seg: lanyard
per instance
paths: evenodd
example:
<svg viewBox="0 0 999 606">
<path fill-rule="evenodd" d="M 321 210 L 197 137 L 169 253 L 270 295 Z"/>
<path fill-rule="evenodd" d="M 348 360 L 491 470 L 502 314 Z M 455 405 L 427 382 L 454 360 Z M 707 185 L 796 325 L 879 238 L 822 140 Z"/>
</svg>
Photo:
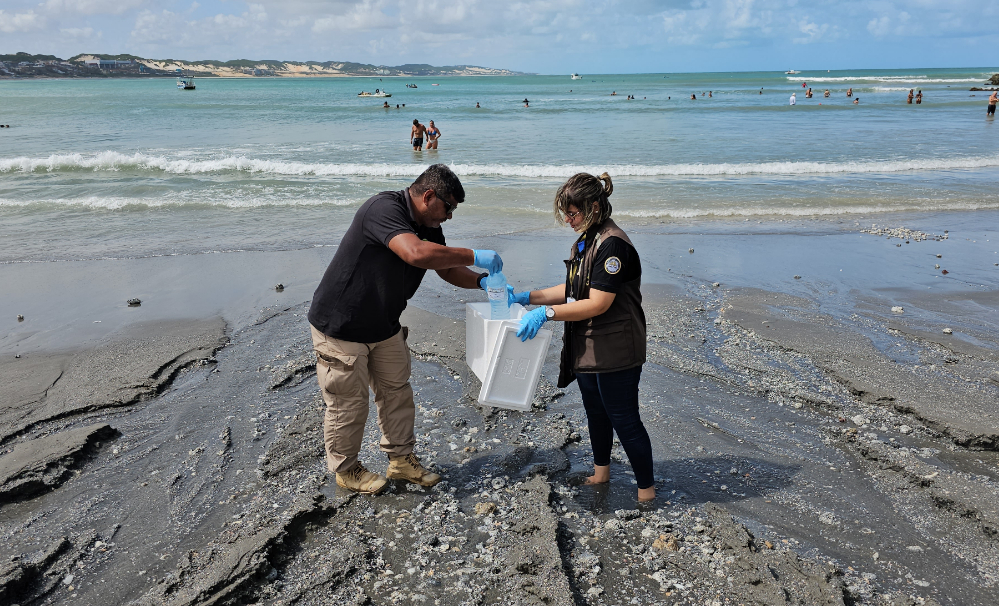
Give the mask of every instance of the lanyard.
<svg viewBox="0 0 999 606">
<path fill-rule="evenodd" d="M 569 270 L 569 283 L 570 297 L 574 299 L 576 298 L 575 284 L 581 266 L 584 251 L 586 246 L 585 234 L 582 239 L 576 243 L 576 254 L 573 255 Z"/>
</svg>

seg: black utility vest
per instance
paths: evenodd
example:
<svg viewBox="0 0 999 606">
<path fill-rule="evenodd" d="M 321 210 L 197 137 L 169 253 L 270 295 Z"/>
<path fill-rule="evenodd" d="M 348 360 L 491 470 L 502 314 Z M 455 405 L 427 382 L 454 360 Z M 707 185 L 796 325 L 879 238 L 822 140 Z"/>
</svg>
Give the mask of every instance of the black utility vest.
<svg viewBox="0 0 999 606">
<path fill-rule="evenodd" d="M 587 320 L 565 323 L 558 387 L 563 389 L 574 381 L 576 373 L 596 373 L 620 371 L 644 364 L 646 360 L 646 319 L 642 308 L 641 281 L 640 277 L 622 285 L 609 309 L 602 314 Z M 566 296 L 580 300 L 589 298 L 591 269 L 600 244 L 610 237 L 618 237 L 633 246 L 629 238 L 610 218 L 590 231 L 596 235 L 584 237 L 587 244 L 581 254 L 574 242 L 569 260 L 565 261 L 567 267 Z M 578 263 L 578 269 L 573 276 L 573 268 Z"/>
</svg>

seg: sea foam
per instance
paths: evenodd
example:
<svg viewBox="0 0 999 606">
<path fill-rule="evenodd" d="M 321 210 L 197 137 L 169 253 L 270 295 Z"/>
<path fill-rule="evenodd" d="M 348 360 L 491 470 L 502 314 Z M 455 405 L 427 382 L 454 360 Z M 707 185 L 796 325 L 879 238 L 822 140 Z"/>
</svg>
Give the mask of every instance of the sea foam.
<svg viewBox="0 0 999 606">
<path fill-rule="evenodd" d="M 836 162 L 794 162 L 788 161 L 755 163 L 675 164 L 640 165 L 636 164 L 593 166 L 582 165 L 450 164 L 451 169 L 460 176 L 475 177 L 542 178 L 566 178 L 581 171 L 596 174 L 606 171 L 616 177 L 654 177 L 835 174 L 892 173 L 915 171 L 954 170 L 999 167 L 999 155 L 979 157 L 933 158 Z M 0 160 L 0 172 L 47 173 L 66 171 L 148 171 L 177 174 L 239 173 L 290 176 L 350 177 L 417 177 L 425 168 L 424 164 L 354 163 L 317 163 L 258 159 L 241 156 L 200 159 L 176 159 L 140 153 L 130 154 L 108 151 L 92 155 L 74 154 L 53 155 L 46 158 L 19 157 Z"/>
<path fill-rule="evenodd" d="M 838 77 L 826 77 L 820 76 L 816 77 L 797 75 L 799 76 L 788 76 L 786 80 L 796 82 L 866 82 L 904 83 L 923 84 L 931 83 L 946 84 L 979 83 L 989 78 L 989 74 L 978 78 L 932 78 L 925 76 L 860 76 Z"/>
</svg>

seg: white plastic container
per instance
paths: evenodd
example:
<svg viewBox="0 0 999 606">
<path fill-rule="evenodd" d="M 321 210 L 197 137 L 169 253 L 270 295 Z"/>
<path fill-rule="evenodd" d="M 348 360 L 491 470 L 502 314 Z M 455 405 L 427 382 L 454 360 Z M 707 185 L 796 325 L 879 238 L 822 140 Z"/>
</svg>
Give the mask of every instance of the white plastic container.
<svg viewBox="0 0 999 606">
<path fill-rule="evenodd" d="M 506 322 L 514 326 L 519 326 L 519 320 L 526 312 L 525 308 L 519 304 L 514 303 L 510 308 L 510 320 L 490 320 L 490 303 L 486 302 L 466 303 L 466 361 L 473 372 L 484 384 L 491 357 L 501 325 Z"/>
<path fill-rule="evenodd" d="M 481 405 L 524 411 L 530 410 L 552 334 L 550 330 L 540 329 L 534 339 L 522 342 L 516 336 L 520 319 L 526 312 L 523 306 L 514 303 L 510 308 L 510 320 L 489 320 L 490 310 L 488 302 L 466 304 L 466 360 L 473 373 L 483 382 L 478 401 Z"/>
</svg>

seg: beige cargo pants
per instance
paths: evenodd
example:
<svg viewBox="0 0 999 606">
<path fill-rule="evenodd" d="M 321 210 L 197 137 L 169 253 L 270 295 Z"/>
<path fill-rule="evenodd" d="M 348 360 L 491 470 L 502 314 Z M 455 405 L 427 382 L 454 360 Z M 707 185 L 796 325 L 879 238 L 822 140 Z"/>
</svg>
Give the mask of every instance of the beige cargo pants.
<svg viewBox="0 0 999 606">
<path fill-rule="evenodd" d="M 407 331 L 405 327 L 392 337 L 378 343 L 356 343 L 332 338 L 312 327 L 312 337 L 317 360 L 317 377 L 326 406 L 324 422 L 324 440 L 328 467 L 331 472 L 344 472 L 356 464 L 369 411 L 369 386 L 374 393 L 378 422 L 381 433 L 380 447 L 383 452 L 394 455 L 411 454 L 415 441 L 414 429 L 415 407 L 412 388 L 410 384 L 411 362 L 406 340 Z"/>
</svg>

